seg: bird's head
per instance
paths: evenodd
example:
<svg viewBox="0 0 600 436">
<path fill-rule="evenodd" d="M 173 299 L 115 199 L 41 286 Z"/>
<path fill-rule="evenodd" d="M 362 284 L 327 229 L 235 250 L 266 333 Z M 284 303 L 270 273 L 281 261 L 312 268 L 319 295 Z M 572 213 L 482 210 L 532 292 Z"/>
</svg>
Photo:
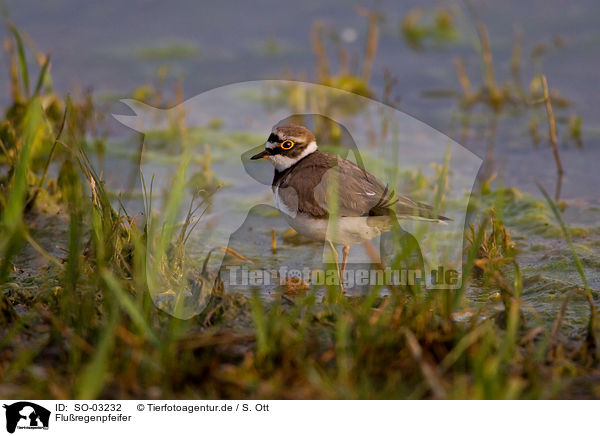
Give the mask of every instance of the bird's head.
<svg viewBox="0 0 600 436">
<path fill-rule="evenodd" d="M 309 154 L 317 150 L 317 146 L 315 138 L 311 131 L 302 126 L 290 124 L 274 127 L 265 145 L 265 150 L 251 157 L 252 160 L 264 158 L 269 159 L 275 168 L 279 171 L 283 171 L 290 167 Z"/>
</svg>

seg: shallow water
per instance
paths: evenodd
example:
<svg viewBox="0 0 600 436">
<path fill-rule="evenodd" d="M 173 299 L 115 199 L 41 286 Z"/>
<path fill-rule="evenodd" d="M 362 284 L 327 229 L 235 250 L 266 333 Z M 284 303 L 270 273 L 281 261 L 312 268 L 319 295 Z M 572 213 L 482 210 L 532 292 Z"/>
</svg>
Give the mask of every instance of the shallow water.
<svg viewBox="0 0 600 436">
<path fill-rule="evenodd" d="M 240 81 L 287 77 L 285 72 L 313 74 L 314 62 L 309 36 L 312 23 L 318 19 L 347 34 L 356 33 L 357 39 L 347 45 L 350 52 L 362 55 L 366 30 L 365 20 L 355 12 L 359 2 L 335 1 L 326 3 L 311 1 L 291 4 L 272 0 L 244 3 L 227 1 L 199 6 L 194 2 L 185 0 L 170 2 L 149 1 L 119 2 L 112 0 L 83 7 L 75 0 L 55 0 L 43 3 L 18 0 L 8 0 L 10 18 L 32 37 L 42 51 L 52 51 L 54 84 L 60 92 L 71 91 L 74 85 L 91 88 L 110 102 L 129 96 L 133 89 L 154 79 L 159 65 L 169 65 L 171 84 L 180 76 L 184 78 L 186 99 L 217 86 Z M 535 0 L 531 2 L 512 0 L 505 2 L 480 1 L 474 3 L 475 9 L 489 30 L 498 81 L 502 82 L 510 77 L 509 66 L 515 26 L 523 29 L 523 81 L 526 89 L 533 74 L 540 68 L 529 56 L 535 45 L 543 44 L 547 52 L 541 57 L 541 69 L 548 76 L 549 85 L 574 103 L 564 111 L 556 110 L 558 118 L 577 113 L 583 117 L 583 149 L 563 140 L 567 128 L 559 123 L 560 152 L 566 172 L 562 189 L 562 197 L 583 199 L 598 204 L 600 175 L 594 168 L 600 159 L 600 133 L 597 83 L 600 54 L 600 31 L 597 25 L 600 4 L 592 0 L 569 2 Z M 416 52 L 405 43 L 399 31 L 400 20 L 414 6 L 434 8 L 416 1 L 402 2 L 382 1 L 377 3 L 384 16 L 378 53 L 374 62 L 372 84 L 381 99 L 385 67 L 399 80 L 394 91 L 402 97 L 399 108 L 451 136 L 487 160 L 489 174 L 497 171 L 507 185 L 538 193 L 533 180 L 541 181 L 549 191 L 554 192 L 555 170 L 552 154 L 543 139 L 537 150 L 527 132 L 528 115 L 504 113 L 497 121 L 494 145 L 490 145 L 486 132 L 494 122 L 489 113 L 473 119 L 471 133 L 462 136 L 452 121 L 456 106 L 454 100 L 429 98 L 423 95 L 429 90 L 459 89 L 452 61 L 456 56 L 463 56 L 473 84 L 480 83 L 479 60 L 473 48 L 474 28 L 468 13 L 458 1 L 448 3 L 459 12 L 456 19 L 461 37 L 458 41 Z M 7 89 L 0 90 L 0 103 L 7 102 Z M 0 67 L 0 82 L 6 83 L 6 69 Z M 110 123 L 114 132 L 125 131 L 115 123 Z M 545 124 L 540 122 L 540 134 L 545 134 Z M 111 109 L 122 111 L 121 105 L 113 104 Z"/>
</svg>

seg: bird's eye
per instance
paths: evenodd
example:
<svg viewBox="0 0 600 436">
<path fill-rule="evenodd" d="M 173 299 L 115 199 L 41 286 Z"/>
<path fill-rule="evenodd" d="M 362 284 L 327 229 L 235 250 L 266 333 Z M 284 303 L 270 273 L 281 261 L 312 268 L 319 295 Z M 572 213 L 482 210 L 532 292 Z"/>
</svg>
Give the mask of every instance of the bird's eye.
<svg viewBox="0 0 600 436">
<path fill-rule="evenodd" d="M 288 150 L 292 148 L 294 146 L 294 142 L 290 140 L 286 140 L 281 143 L 281 148 L 285 149 L 283 150 Z"/>
</svg>

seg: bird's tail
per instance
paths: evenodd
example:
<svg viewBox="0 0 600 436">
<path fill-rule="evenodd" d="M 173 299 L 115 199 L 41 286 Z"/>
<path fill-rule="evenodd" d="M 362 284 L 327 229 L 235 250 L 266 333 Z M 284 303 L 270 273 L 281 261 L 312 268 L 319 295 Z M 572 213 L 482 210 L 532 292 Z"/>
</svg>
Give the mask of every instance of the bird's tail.
<svg viewBox="0 0 600 436">
<path fill-rule="evenodd" d="M 386 186 L 380 199 L 377 205 L 373 207 L 370 214 L 375 215 L 393 215 L 399 219 L 407 219 L 428 221 L 441 223 L 445 223 L 452 220 L 444 215 L 439 214 L 430 205 L 413 200 L 407 196 L 397 195 Z"/>
<path fill-rule="evenodd" d="M 423 203 L 415 201 L 405 196 L 396 196 L 393 208 L 396 214 L 399 219 L 408 219 L 428 221 L 442 223 L 446 223 L 451 220 L 451 219 L 443 215 L 438 214 L 433 207 Z"/>
</svg>

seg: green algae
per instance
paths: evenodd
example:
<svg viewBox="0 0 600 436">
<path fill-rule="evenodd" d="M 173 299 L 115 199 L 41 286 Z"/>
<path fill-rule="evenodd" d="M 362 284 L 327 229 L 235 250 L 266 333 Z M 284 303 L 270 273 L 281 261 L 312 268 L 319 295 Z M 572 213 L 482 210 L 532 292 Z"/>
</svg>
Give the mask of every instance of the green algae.
<svg viewBox="0 0 600 436">
<path fill-rule="evenodd" d="M 161 43 L 160 45 L 147 46 L 138 50 L 137 55 L 140 59 L 146 60 L 161 61 L 190 58 L 200 56 L 200 51 L 198 46 L 190 42 L 184 41 L 173 41 Z"/>
</svg>

